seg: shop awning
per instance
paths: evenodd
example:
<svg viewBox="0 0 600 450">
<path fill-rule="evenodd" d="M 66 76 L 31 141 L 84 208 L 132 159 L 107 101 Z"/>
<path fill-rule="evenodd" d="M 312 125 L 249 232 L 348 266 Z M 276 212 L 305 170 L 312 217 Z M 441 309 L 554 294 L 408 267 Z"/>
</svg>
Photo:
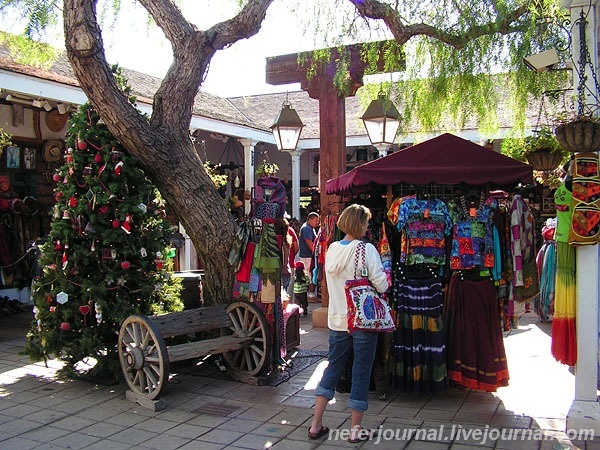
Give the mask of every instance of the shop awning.
<svg viewBox="0 0 600 450">
<path fill-rule="evenodd" d="M 445 133 L 437 137 L 356 167 L 345 174 L 326 182 L 326 193 L 346 195 L 365 191 L 374 185 L 394 185 L 402 183 L 417 185 L 433 183 L 449 185 L 463 183 L 474 185 L 482 185 L 489 183 L 498 186 L 513 186 L 520 183 L 527 184 L 533 183 L 533 168 L 529 165 L 449 133 Z"/>
</svg>

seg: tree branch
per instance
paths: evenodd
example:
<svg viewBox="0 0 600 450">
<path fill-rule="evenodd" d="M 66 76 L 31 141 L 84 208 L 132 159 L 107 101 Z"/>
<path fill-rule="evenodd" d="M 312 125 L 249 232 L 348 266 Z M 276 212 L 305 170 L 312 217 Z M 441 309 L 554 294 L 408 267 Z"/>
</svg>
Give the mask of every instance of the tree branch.
<svg viewBox="0 0 600 450">
<path fill-rule="evenodd" d="M 507 34 L 524 30 L 523 26 L 514 23 L 528 11 L 528 7 L 524 5 L 502 14 L 498 13 L 495 19 L 486 23 L 471 26 L 462 33 L 452 33 L 424 23 L 417 23 L 410 25 L 406 25 L 402 22 L 398 13 L 389 5 L 376 0 L 348 0 L 353 4 L 360 15 L 369 19 L 382 20 L 392 33 L 395 39 L 400 45 L 404 44 L 411 38 L 418 35 L 427 36 L 438 40 L 459 50 L 463 48 L 471 41 L 480 37 L 496 33 Z"/>
</svg>

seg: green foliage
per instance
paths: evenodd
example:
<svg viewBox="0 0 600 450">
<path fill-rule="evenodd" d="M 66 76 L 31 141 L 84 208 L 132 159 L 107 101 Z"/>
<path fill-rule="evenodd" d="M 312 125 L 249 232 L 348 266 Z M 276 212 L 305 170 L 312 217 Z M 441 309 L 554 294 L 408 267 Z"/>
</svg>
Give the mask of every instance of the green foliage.
<svg viewBox="0 0 600 450">
<path fill-rule="evenodd" d="M 58 50 L 48 45 L 32 40 L 26 36 L 16 36 L 4 32 L 0 32 L 0 43 L 8 48 L 12 59 L 21 64 L 44 69 L 50 69 L 58 54 Z"/>
<path fill-rule="evenodd" d="M 560 146 L 554 135 L 553 130 L 547 127 L 543 127 L 529 136 L 508 137 L 502 140 L 501 149 L 501 153 L 505 155 L 524 162 L 528 162 L 526 158 L 528 154 L 538 151 L 560 152 L 566 158 L 570 154 L 563 150 Z"/>
<path fill-rule="evenodd" d="M 65 162 L 57 171 L 55 194 L 56 203 L 50 233 L 41 247 L 40 266 L 44 270 L 33 280 L 32 295 L 35 306 L 36 322 L 28 334 L 26 352 L 34 360 L 56 357 L 66 363 L 62 374 L 69 375 L 81 370 L 80 364 L 90 358 L 95 359 L 105 372 L 115 376 L 119 371 L 116 343 L 120 324 L 127 316 L 138 313 L 149 315 L 182 310 L 183 305 L 180 299 L 181 280 L 172 276 L 173 262 L 166 257 L 170 247 L 169 238 L 175 229 L 166 219 L 164 202 L 155 187 L 147 178 L 137 162 L 111 134 L 91 105 L 87 102 L 69 120 Z"/>
<path fill-rule="evenodd" d="M 1 128 L 0 129 L 0 156 L 2 156 L 2 153 L 5 147 L 12 145 L 12 136 Z"/>
<path fill-rule="evenodd" d="M 529 3 L 522 0 L 483 1 L 458 0 L 441 4 L 434 0 L 404 1 L 380 0 L 381 6 L 372 10 L 390 9 L 385 14 L 398 20 L 403 27 L 397 31 L 398 42 L 392 42 L 384 48 L 382 60 L 372 41 L 390 40 L 390 33 L 383 21 L 368 18 L 356 9 L 361 4 L 344 0 L 331 0 L 331 2 L 316 2 L 312 11 L 307 11 L 303 1 L 289 2 L 289 9 L 302 12 L 300 16 L 307 31 L 315 34 L 315 43 L 322 48 L 330 47 L 339 51 L 333 82 L 340 93 L 347 94 L 353 88 L 349 73 L 349 59 L 342 46 L 354 42 L 372 42 L 363 46 L 362 53 L 367 64 L 365 74 L 379 73 L 383 61 L 383 72 L 402 72 L 402 76 L 393 90 L 396 104 L 403 105 L 405 130 L 411 124 L 412 129 L 425 132 L 437 129 L 451 130 L 460 128 L 468 121 L 487 135 L 498 129 L 498 108 L 511 112 L 515 129 L 523 131 L 527 126 L 525 113 L 532 95 L 538 98 L 544 90 L 557 88 L 556 78 L 568 79 L 566 73 L 547 75 L 531 73 L 522 64 L 523 57 L 551 47 L 563 50 L 560 55 L 563 61 L 569 59 L 567 44 L 568 38 L 561 28 L 568 12 L 554 0 L 537 0 Z M 27 35 L 33 37 L 55 21 L 59 10 L 57 1 L 10 0 L 0 3 L 2 9 L 18 10 L 29 23 Z M 300 54 L 298 61 L 311 80 L 324 64 L 330 63 L 332 56 L 328 49 Z M 121 2 L 116 0 L 102 13 L 103 17 L 117 20 Z M 499 81 L 496 74 L 504 74 Z"/>
<path fill-rule="evenodd" d="M 206 171 L 211 179 L 216 188 L 218 189 L 226 185 L 228 181 L 228 175 L 224 174 L 219 174 L 214 165 L 208 161 L 204 161 L 203 166 Z"/>
<path fill-rule="evenodd" d="M 274 176 L 277 172 L 279 170 L 279 166 L 275 163 L 270 162 L 268 159 L 264 159 L 256 168 L 256 173 L 260 176 Z"/>
</svg>

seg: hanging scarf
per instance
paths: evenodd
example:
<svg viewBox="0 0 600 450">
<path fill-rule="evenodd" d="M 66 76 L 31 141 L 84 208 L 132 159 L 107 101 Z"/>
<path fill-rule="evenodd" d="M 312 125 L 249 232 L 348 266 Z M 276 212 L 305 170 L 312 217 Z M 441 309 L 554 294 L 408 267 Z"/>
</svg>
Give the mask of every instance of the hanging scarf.
<svg viewBox="0 0 600 450">
<path fill-rule="evenodd" d="M 276 177 L 261 177 L 256 181 L 255 186 L 254 198 L 253 202 L 255 212 L 257 205 L 265 203 L 276 203 L 278 206 L 276 213 L 278 217 L 282 217 L 285 210 L 286 200 L 286 191 L 284 186 L 280 179 Z"/>
<path fill-rule="evenodd" d="M 242 263 L 243 256 L 244 256 L 249 239 L 250 235 L 250 230 L 246 222 L 242 222 L 238 228 L 232 244 L 228 258 L 228 261 L 232 267 L 233 266 L 236 272 L 239 270 Z"/>
<path fill-rule="evenodd" d="M 276 283 L 280 277 L 281 266 L 281 262 L 274 225 L 270 223 L 264 223 L 262 232 L 258 247 L 258 255 L 255 259 L 254 266 L 261 271 L 261 274 L 263 281 L 269 280 Z"/>
</svg>

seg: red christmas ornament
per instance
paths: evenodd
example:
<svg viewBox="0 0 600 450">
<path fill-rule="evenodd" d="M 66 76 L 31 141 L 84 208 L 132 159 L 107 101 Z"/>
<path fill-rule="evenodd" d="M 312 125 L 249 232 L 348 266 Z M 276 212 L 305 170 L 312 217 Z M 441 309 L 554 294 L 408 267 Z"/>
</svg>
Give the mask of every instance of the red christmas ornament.
<svg viewBox="0 0 600 450">
<path fill-rule="evenodd" d="M 100 163 L 102 161 L 102 157 L 100 153 L 99 152 L 95 154 L 94 160 L 96 163 Z"/>
<path fill-rule="evenodd" d="M 79 150 L 83 150 L 87 149 L 88 146 L 86 142 L 84 141 L 78 141 L 77 146 L 77 147 Z"/>
<path fill-rule="evenodd" d="M 69 323 L 67 322 L 62 322 L 60 326 L 60 328 L 64 331 L 69 331 L 71 328 Z"/>
<path fill-rule="evenodd" d="M 121 176 L 122 168 L 124 164 L 122 161 L 119 161 L 115 166 L 115 175 L 119 176 L 120 174 Z"/>
<path fill-rule="evenodd" d="M 61 181 L 61 175 L 57 173 L 56 172 L 53 176 L 53 181 L 58 183 L 59 182 Z"/>
<path fill-rule="evenodd" d="M 128 261 L 124 261 L 122 262 L 121 263 L 121 268 L 124 270 L 126 270 L 130 269 L 131 265 L 132 264 Z"/>
<path fill-rule="evenodd" d="M 125 221 L 121 226 L 121 228 L 126 234 L 130 234 L 131 232 L 131 226 L 129 222 Z"/>
<path fill-rule="evenodd" d="M 125 221 L 122 223 L 121 228 L 126 234 L 130 234 L 131 232 L 131 223 L 132 219 L 131 215 L 127 215 Z"/>
<path fill-rule="evenodd" d="M 112 222 L 112 225 L 113 229 L 118 229 L 120 227 L 120 223 L 118 219 L 114 219 Z"/>
<path fill-rule="evenodd" d="M 75 208 L 77 205 L 77 199 L 73 196 L 69 198 L 69 206 L 73 208 Z"/>
<path fill-rule="evenodd" d="M 84 324 L 84 326 L 88 326 L 87 325 L 86 321 L 87 315 L 90 311 L 90 306 L 88 305 L 83 305 L 79 307 L 79 311 L 83 314 Z"/>
</svg>

